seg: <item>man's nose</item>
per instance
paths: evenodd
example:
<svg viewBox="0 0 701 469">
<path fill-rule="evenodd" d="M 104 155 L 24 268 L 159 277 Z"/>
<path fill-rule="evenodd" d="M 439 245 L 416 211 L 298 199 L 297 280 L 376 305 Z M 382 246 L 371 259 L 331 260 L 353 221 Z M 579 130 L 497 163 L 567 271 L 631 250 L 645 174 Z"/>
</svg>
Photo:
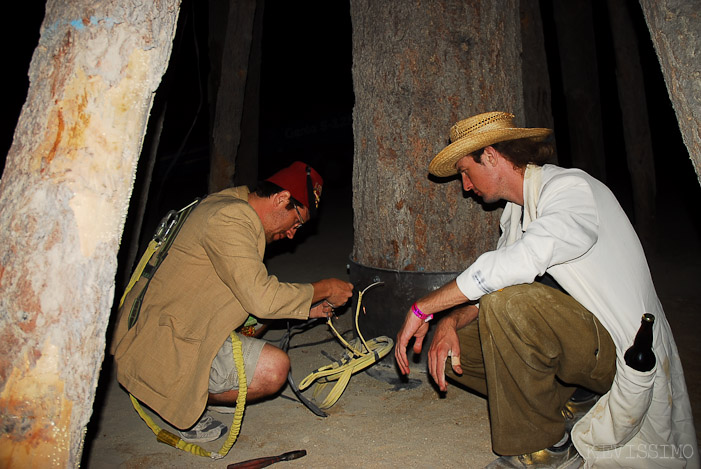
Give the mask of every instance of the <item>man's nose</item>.
<svg viewBox="0 0 701 469">
<path fill-rule="evenodd" d="M 463 187 L 466 192 L 468 192 L 473 189 L 473 186 L 469 178 L 464 174 L 461 175 L 462 179 Z"/>
</svg>

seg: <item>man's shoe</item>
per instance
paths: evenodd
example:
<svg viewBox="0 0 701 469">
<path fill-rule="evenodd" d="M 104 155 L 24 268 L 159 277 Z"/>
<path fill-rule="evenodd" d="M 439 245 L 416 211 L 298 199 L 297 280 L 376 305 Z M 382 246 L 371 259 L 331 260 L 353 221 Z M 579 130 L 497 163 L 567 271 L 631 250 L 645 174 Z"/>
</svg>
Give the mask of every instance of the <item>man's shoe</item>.
<svg viewBox="0 0 701 469">
<path fill-rule="evenodd" d="M 217 406 L 209 405 L 211 406 L 207 406 L 207 410 L 216 412 L 222 414 L 231 414 L 235 413 L 237 407 L 233 406 Z"/>
<path fill-rule="evenodd" d="M 491 463 L 484 469 L 511 468 L 543 468 L 574 469 L 582 466 L 583 461 L 573 445 L 568 433 L 568 438 L 567 442 L 557 447 L 552 447 L 526 454 L 514 456 L 502 456 Z"/>
<path fill-rule="evenodd" d="M 180 437 L 187 442 L 202 443 L 217 440 L 228 428 L 220 422 L 205 414 L 197 423 L 197 424 L 187 431 L 179 431 Z"/>
<path fill-rule="evenodd" d="M 565 421 L 566 431 L 570 432 L 573 427 L 594 405 L 600 397 L 599 395 L 579 388 L 566 403 L 561 411 Z"/>
</svg>

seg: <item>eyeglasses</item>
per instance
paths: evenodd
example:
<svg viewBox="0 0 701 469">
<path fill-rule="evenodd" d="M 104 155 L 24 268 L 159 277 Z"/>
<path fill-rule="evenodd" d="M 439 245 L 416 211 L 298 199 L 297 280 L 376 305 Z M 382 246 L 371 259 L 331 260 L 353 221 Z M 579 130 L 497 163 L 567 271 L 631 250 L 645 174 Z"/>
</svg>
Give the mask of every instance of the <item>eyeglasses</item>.
<svg viewBox="0 0 701 469">
<path fill-rule="evenodd" d="M 297 204 L 293 204 L 293 206 L 298 217 L 299 223 L 295 224 L 293 227 L 293 229 L 297 230 L 301 228 L 304 224 L 305 223 L 298 208 Z"/>
</svg>

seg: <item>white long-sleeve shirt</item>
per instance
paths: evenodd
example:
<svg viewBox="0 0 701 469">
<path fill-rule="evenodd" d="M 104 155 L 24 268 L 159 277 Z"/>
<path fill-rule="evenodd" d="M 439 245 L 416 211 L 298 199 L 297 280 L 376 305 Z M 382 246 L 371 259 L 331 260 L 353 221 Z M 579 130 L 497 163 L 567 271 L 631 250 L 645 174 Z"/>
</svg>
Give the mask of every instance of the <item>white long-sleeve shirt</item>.
<svg viewBox="0 0 701 469">
<path fill-rule="evenodd" d="M 458 288 L 471 300 L 508 286 L 532 282 L 537 276 L 547 272 L 575 299 L 596 316 L 609 332 L 617 349 L 617 372 L 612 388 L 572 430 L 572 439 L 589 467 L 699 467 L 698 449 L 692 415 L 682 369 L 673 336 L 656 293 L 642 247 L 634 230 L 615 197 L 607 187 L 581 170 L 565 169 L 551 165 L 540 167 L 530 165 L 526 171 L 524 181 L 524 207 L 508 202 L 500 221 L 502 233 L 496 250 L 485 253 L 457 278 Z M 654 314 L 656 319 L 653 334 L 657 366 L 652 372 L 640 373 L 625 365 L 623 354 L 632 342 L 645 312 Z"/>
</svg>

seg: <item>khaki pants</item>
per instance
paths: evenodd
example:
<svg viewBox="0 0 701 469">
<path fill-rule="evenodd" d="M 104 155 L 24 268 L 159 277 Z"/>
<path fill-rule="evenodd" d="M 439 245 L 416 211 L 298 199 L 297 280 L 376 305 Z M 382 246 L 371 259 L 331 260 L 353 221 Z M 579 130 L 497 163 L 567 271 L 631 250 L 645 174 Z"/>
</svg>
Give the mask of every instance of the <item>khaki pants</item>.
<svg viewBox="0 0 701 469">
<path fill-rule="evenodd" d="M 447 377 L 487 396 L 491 427 L 493 451 L 501 455 L 515 455 L 533 452 L 553 445 L 561 439 L 565 431 L 565 424 L 561 409 L 578 385 L 600 394 L 607 392 L 611 385 L 616 371 L 616 349 L 607 331 L 594 316 L 570 296 L 545 285 L 536 283 L 509 287 L 481 298 L 478 320 L 458 331 L 460 340 L 463 375 L 459 376 L 451 371 L 448 360 L 446 364 Z"/>
<path fill-rule="evenodd" d="M 217 394 L 239 389 L 239 375 L 233 355 L 231 337 L 228 337 L 213 360 L 210 370 L 209 383 L 209 392 L 213 394 Z M 250 385 L 255 373 L 256 367 L 264 346 L 266 342 L 262 340 L 236 333 L 241 342 L 244 367 L 247 384 Z"/>
</svg>

